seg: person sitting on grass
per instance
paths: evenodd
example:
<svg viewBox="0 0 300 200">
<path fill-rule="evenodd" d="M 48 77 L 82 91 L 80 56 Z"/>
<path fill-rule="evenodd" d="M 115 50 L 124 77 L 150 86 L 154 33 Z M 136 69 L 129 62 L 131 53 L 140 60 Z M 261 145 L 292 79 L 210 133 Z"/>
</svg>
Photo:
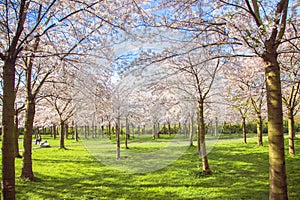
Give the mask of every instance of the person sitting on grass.
<svg viewBox="0 0 300 200">
<path fill-rule="evenodd" d="M 35 144 L 40 144 L 42 140 L 42 138 L 40 134 L 38 134 L 35 141 Z"/>
<path fill-rule="evenodd" d="M 50 145 L 46 140 L 40 143 L 40 147 L 50 147 Z"/>
</svg>

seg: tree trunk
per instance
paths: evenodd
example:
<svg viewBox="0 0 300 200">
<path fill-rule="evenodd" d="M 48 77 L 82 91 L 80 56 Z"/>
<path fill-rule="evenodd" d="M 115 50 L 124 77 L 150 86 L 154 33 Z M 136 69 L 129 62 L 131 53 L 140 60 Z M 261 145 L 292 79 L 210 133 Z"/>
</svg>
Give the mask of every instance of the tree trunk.
<svg viewBox="0 0 300 200">
<path fill-rule="evenodd" d="M 242 119 L 242 125 L 243 139 L 243 143 L 246 144 L 247 142 L 247 138 L 246 123 L 246 117 L 243 116 Z"/>
<path fill-rule="evenodd" d="M 184 137 L 187 138 L 188 132 L 188 130 L 186 122 L 185 122 L 183 126 Z"/>
<path fill-rule="evenodd" d="M 262 119 L 261 114 L 258 114 L 257 117 L 257 132 L 258 142 L 258 146 L 263 146 L 263 141 L 262 137 L 263 133 L 263 123 Z"/>
<path fill-rule="evenodd" d="M 3 92 L 3 100 L 2 123 L 2 132 L 3 136 L 2 147 L 2 194 L 4 200 L 9 199 L 15 200 L 15 147 L 14 116 L 15 112 L 14 108 L 15 94 L 15 61 L 9 59 L 9 60 L 5 61 L 3 68 L 3 85 L 4 83 Z"/>
<path fill-rule="evenodd" d="M 194 127 L 193 129 L 194 124 L 194 120 L 192 114 L 190 117 L 189 130 L 189 134 L 190 146 L 193 146 L 193 142 L 194 132 Z"/>
<path fill-rule="evenodd" d="M 168 124 L 168 135 L 171 136 L 171 126 L 169 121 Z"/>
<path fill-rule="evenodd" d="M 282 102 L 282 98 L 280 76 L 280 70 L 279 65 L 277 59 L 277 54 L 274 45 L 268 43 L 271 43 L 267 41 L 267 51 L 264 60 L 266 64 L 265 72 L 266 76 L 267 99 L 268 117 L 268 130 L 269 152 L 269 167 L 270 189 L 270 199 L 288 199 L 287 191 L 286 170 L 285 166 L 284 145 L 283 122 Z"/>
<path fill-rule="evenodd" d="M 295 127 L 294 123 L 295 125 L 294 119 L 293 110 L 289 110 L 288 113 L 288 126 L 289 142 L 289 154 L 291 155 L 295 155 L 294 141 L 295 131 Z"/>
<path fill-rule="evenodd" d="M 19 129 L 18 124 L 19 126 L 18 113 L 19 115 L 18 111 L 19 112 L 16 108 L 15 121 L 15 157 L 18 158 L 22 158 L 21 154 L 20 156 L 19 147 Z"/>
<path fill-rule="evenodd" d="M 62 149 L 66 149 L 65 144 L 65 139 L 64 141 L 65 137 L 65 133 L 64 135 L 65 131 L 65 123 L 62 119 L 60 122 L 60 129 L 61 127 L 60 134 L 60 148 Z"/>
<path fill-rule="evenodd" d="M 109 138 L 111 141 L 111 122 L 109 122 L 108 125 L 107 130 L 108 128 L 108 132 Z"/>
<path fill-rule="evenodd" d="M 218 123 L 218 119 L 216 116 L 215 121 L 215 129 L 214 136 L 218 136 L 218 129 L 219 131 L 218 127 L 219 127 Z"/>
<path fill-rule="evenodd" d="M 65 139 L 68 140 L 68 133 L 69 135 L 68 131 L 69 127 L 68 124 L 65 124 Z"/>
<path fill-rule="evenodd" d="M 198 127 L 197 136 L 197 152 L 200 157 L 201 155 L 201 150 L 200 135 L 200 124 L 199 126 L 200 122 L 200 115 L 198 110 L 197 115 L 198 126 L 197 129 Z"/>
<path fill-rule="evenodd" d="M 140 129 L 140 125 L 138 125 L 137 133 L 140 137 L 141 132 Z"/>
<path fill-rule="evenodd" d="M 116 156 L 117 159 L 120 159 L 120 117 L 117 118 L 116 129 L 116 141 L 117 143 Z"/>
<path fill-rule="evenodd" d="M 78 142 L 78 126 L 76 124 L 75 129 L 75 134 L 74 132 L 75 137 L 75 141 Z"/>
<path fill-rule="evenodd" d="M 144 135 L 146 131 L 146 125 L 143 125 L 142 131 L 142 135 Z"/>
<path fill-rule="evenodd" d="M 105 126 L 101 125 L 101 138 L 104 138 L 104 127 Z"/>
<path fill-rule="evenodd" d="M 125 125 L 126 127 L 125 143 L 125 148 L 128 149 L 129 149 L 128 146 L 128 141 L 130 133 L 129 125 L 127 116 L 126 118 L 126 122 L 125 123 L 127 124 Z"/>
<path fill-rule="evenodd" d="M 202 158 L 202 168 L 204 173 L 207 174 L 211 174 L 211 171 L 209 166 L 207 154 L 206 149 L 205 132 L 204 115 L 204 103 L 203 101 L 199 101 L 198 104 L 199 113 L 198 130 L 200 138 L 200 150 Z"/>
<path fill-rule="evenodd" d="M 156 137 L 156 126 L 154 122 L 153 124 L 152 137 L 152 139 L 155 139 Z"/>
<path fill-rule="evenodd" d="M 158 121 L 157 125 L 157 129 L 156 132 L 157 138 L 160 138 L 160 125 Z"/>
<path fill-rule="evenodd" d="M 182 129 L 181 124 L 179 121 L 178 128 L 178 134 L 181 134 L 182 133 Z"/>
<path fill-rule="evenodd" d="M 70 130 L 72 137 L 72 139 L 75 139 L 74 124 L 74 122 L 72 122 L 72 126 L 69 128 L 72 130 Z"/>
<path fill-rule="evenodd" d="M 94 137 L 97 138 L 98 132 L 98 127 L 96 126 L 94 126 Z"/>
<path fill-rule="evenodd" d="M 57 125 L 53 124 L 53 138 L 56 139 L 57 137 L 57 133 L 56 126 Z"/>
<path fill-rule="evenodd" d="M 50 137 L 53 137 L 53 127 L 51 126 L 49 127 L 50 131 Z"/>
<path fill-rule="evenodd" d="M 85 124 L 84 129 L 84 138 L 87 139 L 87 126 Z"/>
<path fill-rule="evenodd" d="M 24 135 L 23 148 L 24 146 L 23 161 L 21 178 L 28 178 L 29 180 L 33 180 L 34 176 L 32 168 L 32 137 L 33 127 L 35 112 L 35 103 L 33 98 L 31 97 L 27 97 L 26 102 L 25 124 L 24 129 Z"/>
</svg>

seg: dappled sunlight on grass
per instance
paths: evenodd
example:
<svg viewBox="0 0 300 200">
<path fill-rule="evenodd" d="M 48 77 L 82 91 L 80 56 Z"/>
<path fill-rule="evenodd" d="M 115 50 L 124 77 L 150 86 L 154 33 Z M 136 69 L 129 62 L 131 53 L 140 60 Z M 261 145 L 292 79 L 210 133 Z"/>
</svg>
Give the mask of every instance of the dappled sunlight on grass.
<svg viewBox="0 0 300 200">
<path fill-rule="evenodd" d="M 209 161 L 213 174 L 209 175 L 202 174 L 198 167 L 201 163 L 197 153 L 197 146 L 186 148 L 184 152 L 180 157 L 164 167 L 154 171 L 145 173 L 131 173 L 117 170 L 100 161 L 85 148 L 81 142 L 66 141 L 67 150 L 58 149 L 58 140 L 49 139 L 52 148 L 33 148 L 33 166 L 36 178 L 32 183 L 27 180 L 17 179 L 17 199 L 135 199 L 258 199 L 268 199 L 269 186 L 268 181 L 268 146 L 258 147 L 255 138 L 248 140 L 248 144 L 244 144 L 239 140 L 229 140 L 219 141 L 213 145 L 212 151 L 208 155 Z M 300 195 L 300 153 L 300 140 L 295 141 L 297 156 L 286 156 L 289 190 L 289 199 L 297 199 Z M 131 162 L 130 152 L 137 153 L 154 153 L 163 148 L 167 140 L 143 144 L 144 138 L 135 144 L 131 140 L 130 149 L 121 149 L 121 155 L 128 155 L 129 157 L 121 159 L 120 163 Z M 20 176 L 21 168 L 21 159 L 16 159 L 17 176 Z M 169 152 L 170 156 L 176 149 L 172 147 Z M 114 159 L 115 149 L 112 149 Z M 127 166 L 117 165 L 121 168 Z M 139 167 L 137 162 L 135 167 Z"/>
</svg>

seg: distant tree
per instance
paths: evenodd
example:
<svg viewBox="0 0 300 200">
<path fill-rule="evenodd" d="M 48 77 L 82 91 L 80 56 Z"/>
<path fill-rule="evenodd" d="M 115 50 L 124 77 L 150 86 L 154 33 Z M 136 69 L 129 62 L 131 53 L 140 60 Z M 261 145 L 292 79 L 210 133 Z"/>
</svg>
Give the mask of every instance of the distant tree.
<svg viewBox="0 0 300 200">
<path fill-rule="evenodd" d="M 242 121 L 242 127 L 244 138 L 244 143 L 246 143 L 246 118 L 251 113 L 251 104 L 253 108 L 252 109 L 256 116 L 257 120 L 257 127 L 258 145 L 261 146 L 262 144 L 262 139 L 263 111 L 263 107 L 265 92 L 265 79 L 263 69 L 261 66 L 263 66 L 262 61 L 258 58 L 234 58 L 230 59 L 230 62 L 227 62 L 226 67 L 223 68 L 223 73 L 225 80 L 227 91 L 228 92 L 227 99 L 233 108 L 237 109 L 240 114 Z"/>
<path fill-rule="evenodd" d="M 279 57 L 283 58 L 281 60 L 282 75 L 282 85 L 283 91 L 282 95 L 283 103 L 286 109 L 286 115 L 288 119 L 289 144 L 289 154 L 291 155 L 295 155 L 294 139 L 295 135 L 295 121 L 294 117 L 296 116 L 300 109 L 300 70 L 299 66 L 300 62 L 300 51 L 297 53 L 290 53 L 289 56 L 285 54 L 283 54 Z"/>
<path fill-rule="evenodd" d="M 174 58 L 170 63 L 169 66 L 172 70 L 177 72 L 178 77 L 183 75 L 184 79 L 174 78 L 177 80 L 184 81 L 185 84 L 177 84 L 176 86 L 178 91 L 182 92 L 189 96 L 189 99 L 185 100 L 197 102 L 197 109 L 198 115 L 197 119 L 198 123 L 198 152 L 202 159 L 202 169 L 204 173 L 211 174 L 211 170 L 208 163 L 208 158 L 206 150 L 206 146 L 205 135 L 206 133 L 204 113 L 205 113 L 205 104 L 210 102 L 208 100 L 218 73 L 221 65 L 219 60 L 210 62 L 202 62 L 206 60 L 209 53 L 203 50 L 204 51 L 193 52 L 183 56 Z M 188 87 L 184 86 L 187 85 Z"/>
</svg>

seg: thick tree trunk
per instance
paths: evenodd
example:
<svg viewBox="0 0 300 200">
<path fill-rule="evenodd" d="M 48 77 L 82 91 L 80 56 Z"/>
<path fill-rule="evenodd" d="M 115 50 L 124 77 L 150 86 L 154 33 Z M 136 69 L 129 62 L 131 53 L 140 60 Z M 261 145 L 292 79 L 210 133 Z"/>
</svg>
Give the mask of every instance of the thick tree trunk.
<svg viewBox="0 0 300 200">
<path fill-rule="evenodd" d="M 193 116 L 190 116 L 189 129 L 189 142 L 190 144 L 188 145 L 193 146 L 193 142 L 194 132 L 194 127 L 193 129 L 194 125 L 194 121 Z"/>
<path fill-rule="evenodd" d="M 116 129 L 116 140 L 117 144 L 116 153 L 116 158 L 119 159 L 120 159 L 120 117 L 117 118 Z"/>
<path fill-rule="evenodd" d="M 295 123 L 294 119 L 293 110 L 289 110 L 288 113 L 288 126 L 289 142 L 289 154 L 291 155 L 295 155 L 294 141 L 295 133 Z"/>
<path fill-rule="evenodd" d="M 60 122 L 60 130 L 61 128 L 60 133 L 60 148 L 62 149 L 66 149 L 65 144 L 65 133 L 64 135 L 65 131 L 65 123 L 62 119 Z"/>
<path fill-rule="evenodd" d="M 263 123 L 262 119 L 261 114 L 258 114 L 257 117 L 257 134 L 258 142 L 258 146 L 263 146 L 263 138 L 262 140 L 263 132 Z"/>
<path fill-rule="evenodd" d="M 201 100 L 198 104 L 199 113 L 198 130 L 200 138 L 200 151 L 202 159 L 202 168 L 204 173 L 207 174 L 211 174 L 211 171 L 209 166 L 207 154 L 206 149 L 205 132 L 204 115 L 204 102 L 202 101 Z"/>
<path fill-rule="evenodd" d="M 171 136 L 171 125 L 169 121 L 168 124 L 168 135 Z"/>
<path fill-rule="evenodd" d="M 2 132 L 3 136 L 2 147 L 2 191 L 3 199 L 6 200 L 6 199 L 13 200 L 15 199 L 15 147 L 14 116 L 15 112 L 14 108 L 15 96 L 15 68 L 13 60 L 8 60 L 4 63 L 3 70 L 3 81 L 4 85 L 3 90 L 3 100 L 2 123 Z"/>
<path fill-rule="evenodd" d="M 246 123 L 246 117 L 243 116 L 242 119 L 242 125 L 243 139 L 243 143 L 246 144 L 247 142 L 247 138 Z"/>
<path fill-rule="evenodd" d="M 264 58 L 266 65 L 265 73 L 266 75 L 267 100 L 268 114 L 268 130 L 269 152 L 269 167 L 270 189 L 270 199 L 288 199 L 287 191 L 286 170 L 285 166 L 284 145 L 283 121 L 282 102 L 281 86 L 280 77 L 280 70 L 279 65 L 277 59 L 277 55 L 274 49 L 274 45 L 270 44 L 266 44 L 268 50 Z"/>
<path fill-rule="evenodd" d="M 35 112 L 35 102 L 32 96 L 26 98 L 26 107 L 25 118 L 24 135 L 23 148 L 24 146 L 23 161 L 21 178 L 28 178 L 29 180 L 33 180 L 34 176 L 32 168 L 32 139 L 33 127 Z"/>
</svg>

